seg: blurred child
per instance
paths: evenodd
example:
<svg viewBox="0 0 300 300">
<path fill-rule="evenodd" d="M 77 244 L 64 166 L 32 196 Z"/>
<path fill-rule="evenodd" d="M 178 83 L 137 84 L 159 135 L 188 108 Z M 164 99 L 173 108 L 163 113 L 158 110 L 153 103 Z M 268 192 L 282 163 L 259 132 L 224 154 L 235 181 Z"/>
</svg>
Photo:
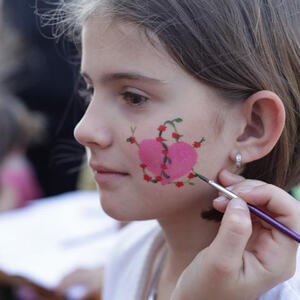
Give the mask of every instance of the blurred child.
<svg viewBox="0 0 300 300">
<path fill-rule="evenodd" d="M 36 138 L 41 127 L 41 121 L 40 117 L 31 114 L 19 100 L 8 93 L 0 89 L 0 130 L 1 134 L 0 145 L 0 211 L 4 211 L 24 206 L 31 200 L 42 197 L 42 193 L 30 163 L 26 160 L 25 152 L 28 145 Z"/>
</svg>

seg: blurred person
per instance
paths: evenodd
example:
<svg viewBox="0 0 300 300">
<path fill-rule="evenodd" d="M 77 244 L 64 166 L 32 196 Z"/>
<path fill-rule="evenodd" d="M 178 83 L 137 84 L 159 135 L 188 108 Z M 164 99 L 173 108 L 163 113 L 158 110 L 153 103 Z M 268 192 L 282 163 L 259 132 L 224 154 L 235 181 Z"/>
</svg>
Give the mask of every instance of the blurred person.
<svg viewBox="0 0 300 300">
<path fill-rule="evenodd" d="M 29 201 L 42 197 L 41 189 L 38 183 L 33 169 L 30 163 L 25 156 L 25 152 L 28 146 L 38 137 L 41 132 L 42 126 L 42 120 L 40 116 L 30 113 L 23 104 L 10 94 L 0 89 L 0 130 L 1 134 L 0 145 L 0 211 L 4 211 L 25 206 Z"/>
<path fill-rule="evenodd" d="M 13 29 L 13 27 L 6 25 L 5 18 L 3 10 L 3 0 L 0 0 L 0 60 L 0 80 L 1 82 L 5 81 L 5 78 L 10 78 L 20 67 L 21 63 L 25 58 L 24 50 L 22 46 L 24 43 L 17 31 Z"/>
<path fill-rule="evenodd" d="M 52 26 L 41 27 L 40 19 L 36 15 L 36 11 L 46 11 L 55 8 L 56 4 L 45 1 L 27 0 L 19 1 L 3 0 L 3 21 L 5 28 L 5 42 L 0 44 L 0 61 L 1 67 L 0 74 L 5 85 L 13 91 L 26 105 L 31 110 L 39 112 L 45 116 L 47 127 L 45 131 L 47 134 L 44 138 L 43 143 L 29 147 L 26 154 L 34 168 L 45 196 L 50 196 L 77 189 L 78 174 L 83 152 L 83 148 L 73 139 L 73 129 L 82 114 L 73 96 L 77 77 L 77 63 L 70 64 L 70 57 L 76 57 L 77 51 L 72 43 L 57 42 L 50 38 L 53 30 Z"/>
</svg>

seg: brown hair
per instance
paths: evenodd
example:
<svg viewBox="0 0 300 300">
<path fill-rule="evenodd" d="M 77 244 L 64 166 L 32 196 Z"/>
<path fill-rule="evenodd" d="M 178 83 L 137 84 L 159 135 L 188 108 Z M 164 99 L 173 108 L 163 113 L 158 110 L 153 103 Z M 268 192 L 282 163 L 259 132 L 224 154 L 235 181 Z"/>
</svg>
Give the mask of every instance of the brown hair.
<svg viewBox="0 0 300 300">
<path fill-rule="evenodd" d="M 0 130 L 1 134 L 0 145 L 0 164 L 8 154 L 12 151 L 20 149 L 21 150 L 26 150 L 27 146 L 32 142 L 37 140 L 42 132 L 43 126 L 43 119 L 40 115 L 34 114 L 28 111 L 26 107 L 15 97 L 8 92 L 0 88 Z"/>
<path fill-rule="evenodd" d="M 270 90 L 276 93 L 283 101 L 286 112 L 286 124 L 280 139 L 272 151 L 264 157 L 246 165 L 243 173 L 245 177 L 258 179 L 278 186 L 287 190 L 299 183 L 300 179 L 300 86 L 300 1 L 294 0 L 178 0 L 80 0 L 67 2 L 60 11 L 60 23 L 67 26 L 74 33 L 80 33 L 84 21 L 90 16 L 99 12 L 108 14 L 112 17 L 137 24 L 151 40 L 150 34 L 154 32 L 173 59 L 191 75 L 214 86 L 228 99 L 232 101 L 242 101 L 246 99 L 252 94 L 261 90 Z"/>
</svg>

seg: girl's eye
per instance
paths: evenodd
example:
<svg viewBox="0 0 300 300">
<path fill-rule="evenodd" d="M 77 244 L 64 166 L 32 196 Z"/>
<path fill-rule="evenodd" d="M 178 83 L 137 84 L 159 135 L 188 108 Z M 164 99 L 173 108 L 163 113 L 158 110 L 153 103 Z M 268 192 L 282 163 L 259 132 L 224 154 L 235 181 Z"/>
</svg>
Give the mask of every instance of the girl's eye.
<svg viewBox="0 0 300 300">
<path fill-rule="evenodd" d="M 122 95 L 124 100 L 130 105 L 135 106 L 139 106 L 147 102 L 148 100 L 149 99 L 145 96 L 137 94 L 132 92 L 127 91 L 123 93 L 120 94 Z"/>
</svg>

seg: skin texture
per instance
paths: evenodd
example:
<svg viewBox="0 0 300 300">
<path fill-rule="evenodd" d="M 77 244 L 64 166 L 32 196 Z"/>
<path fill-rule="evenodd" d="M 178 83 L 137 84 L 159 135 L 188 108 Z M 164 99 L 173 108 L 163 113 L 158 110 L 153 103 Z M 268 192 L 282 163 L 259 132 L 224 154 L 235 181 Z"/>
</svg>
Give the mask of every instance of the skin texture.
<svg viewBox="0 0 300 300">
<path fill-rule="evenodd" d="M 284 108 L 278 96 L 268 91 L 258 92 L 241 104 L 228 104 L 215 89 L 195 79 L 174 63 L 157 40 L 154 48 L 134 25 L 98 17 L 90 17 L 84 26 L 82 36 L 83 46 L 82 71 L 91 95 L 91 101 L 84 116 L 75 129 L 75 138 L 90 150 L 89 161 L 95 172 L 101 196 L 101 205 L 108 214 L 117 219 L 124 221 L 155 218 L 160 223 L 168 245 L 168 251 L 158 286 L 158 300 L 167 299 L 177 300 L 186 299 L 241 299 L 241 295 L 245 295 L 244 299 L 253 299 L 293 274 L 297 244 L 258 220 L 253 223 L 243 200 L 232 200 L 230 205 L 221 198 L 214 202 L 214 207 L 222 212 L 226 211 L 221 224 L 200 218 L 201 211 L 211 208 L 213 199 L 218 196 L 217 192 L 200 180 L 194 187 L 183 187 L 179 189 L 173 185 L 152 185 L 143 180 L 137 153 L 127 141 L 129 127 L 137 127 L 135 136 L 138 141 L 156 136 L 157 126 L 163 120 L 169 120 L 180 116 L 184 121 L 180 129 L 187 143 L 192 144 L 195 139 L 206 136 L 206 143 L 199 151 L 199 157 L 195 169 L 207 177 L 214 179 L 226 186 L 232 185 L 233 191 L 239 193 L 239 189 L 249 189 L 240 194 L 244 199 L 265 209 L 296 231 L 299 229 L 299 204 L 281 189 L 255 181 L 247 180 L 222 169 L 235 171 L 235 154 L 241 151 L 243 164 L 259 159 L 271 151 L 281 134 L 285 118 Z M 123 174 L 105 181 L 98 173 L 104 168 Z M 120 73 L 138 73 L 156 80 L 132 79 L 124 78 Z"/>
</svg>

